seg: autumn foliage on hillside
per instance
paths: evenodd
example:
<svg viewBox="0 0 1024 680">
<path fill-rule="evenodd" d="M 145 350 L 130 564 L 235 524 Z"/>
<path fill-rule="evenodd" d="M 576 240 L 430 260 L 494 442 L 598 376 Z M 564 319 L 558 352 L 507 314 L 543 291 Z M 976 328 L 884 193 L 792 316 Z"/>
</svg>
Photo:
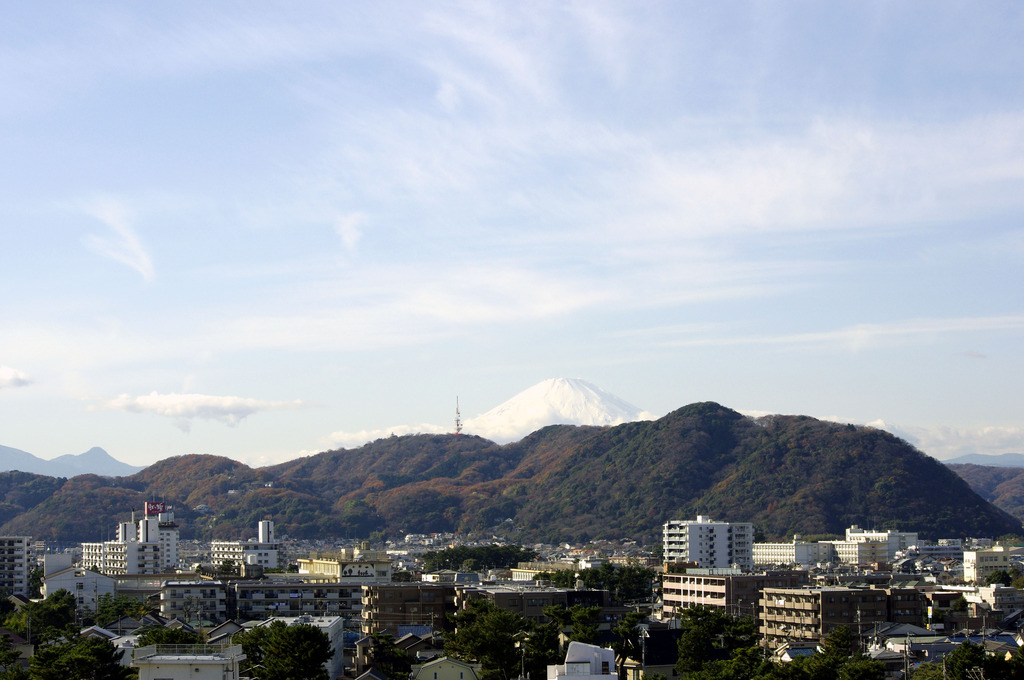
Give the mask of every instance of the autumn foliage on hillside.
<svg viewBox="0 0 1024 680">
<path fill-rule="evenodd" d="M 0 478 L 0 510 L 11 513 L 0 530 L 60 540 L 98 540 L 97 533 L 127 515 L 145 500 L 164 500 L 173 506 L 184 537 L 248 538 L 260 519 L 274 518 L 279 533 L 295 537 L 365 537 L 374 532 L 502 531 L 521 540 L 579 540 L 628 537 L 656 541 L 663 522 L 703 514 L 724 520 L 750 521 L 768 538 L 784 539 L 792 534 L 842 533 L 849 524 L 915 530 L 928 537 L 1018 533 L 1021 523 L 981 498 L 946 467 L 886 432 L 797 416 L 774 416 L 754 420 L 714 403 L 697 403 L 678 410 L 658 420 L 607 427 L 550 426 L 504 447 L 474 436 L 424 435 L 385 438 L 355 449 L 331 451 L 270 467 L 255 469 L 221 457 L 194 455 L 166 459 L 129 478 Z"/>
</svg>

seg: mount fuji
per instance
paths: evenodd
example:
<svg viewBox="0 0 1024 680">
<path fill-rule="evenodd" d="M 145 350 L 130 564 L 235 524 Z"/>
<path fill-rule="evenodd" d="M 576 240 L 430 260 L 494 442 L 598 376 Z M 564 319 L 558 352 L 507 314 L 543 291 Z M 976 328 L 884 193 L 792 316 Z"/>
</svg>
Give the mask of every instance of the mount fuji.
<svg viewBox="0 0 1024 680">
<path fill-rule="evenodd" d="M 546 426 L 558 424 L 607 426 L 642 420 L 656 419 L 655 415 L 642 410 L 594 385 L 581 379 L 553 378 L 543 381 L 527 389 L 487 412 L 465 421 L 464 430 L 467 434 L 475 434 L 501 444 L 516 441 L 533 432 Z"/>
</svg>

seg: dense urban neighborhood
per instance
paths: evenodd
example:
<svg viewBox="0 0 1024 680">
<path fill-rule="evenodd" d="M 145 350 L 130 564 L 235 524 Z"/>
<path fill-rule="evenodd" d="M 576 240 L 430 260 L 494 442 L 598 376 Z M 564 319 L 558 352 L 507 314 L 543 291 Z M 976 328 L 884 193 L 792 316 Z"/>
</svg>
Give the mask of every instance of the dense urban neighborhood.
<svg viewBox="0 0 1024 680">
<path fill-rule="evenodd" d="M 794 537 L 786 542 L 758 542 L 753 523 L 719 521 L 704 515 L 665 522 L 660 543 L 644 546 L 632 540 L 520 545 L 453 534 L 409 534 L 392 540 L 295 540 L 277 536 L 273 519 L 260 520 L 251 539 L 205 541 L 181 540 L 173 508 L 162 502 L 148 502 L 114 528 L 115 539 L 59 549 L 27 536 L 0 536 L 0 589 L 5 594 L 0 677 L 75 677 L 74 663 L 106 668 L 103 677 L 242 679 L 311 678 L 503 680 L 515 677 L 613 676 L 626 680 L 665 678 L 970 677 L 1019 677 L 1024 616 L 1024 548 L 1015 537 L 921 539 L 915 531 L 848 526 L 843 536 Z"/>
</svg>

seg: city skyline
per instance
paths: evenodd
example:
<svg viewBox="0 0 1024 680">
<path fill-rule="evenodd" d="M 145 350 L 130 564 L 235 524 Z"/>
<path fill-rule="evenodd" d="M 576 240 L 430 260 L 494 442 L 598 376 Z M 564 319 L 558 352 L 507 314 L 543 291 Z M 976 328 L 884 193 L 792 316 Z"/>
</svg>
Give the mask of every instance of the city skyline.
<svg viewBox="0 0 1024 680">
<path fill-rule="evenodd" d="M 451 430 L 456 398 L 468 420 L 548 377 L 580 377 L 656 416 L 697 401 L 715 401 L 742 412 L 798 414 L 887 428 L 941 460 L 968 453 L 1024 452 L 1018 376 L 1024 375 L 1022 280 L 1024 193 L 1024 11 L 1012 3 L 910 5 L 843 3 L 773 6 L 759 3 L 539 4 L 216 6 L 190 2 L 164 6 L 15 6 L 0 32 L 3 156 L 0 353 L 0 443 L 47 459 L 100 446 L 119 460 L 142 466 L 171 455 L 206 452 L 262 465 L 394 433 Z"/>
</svg>

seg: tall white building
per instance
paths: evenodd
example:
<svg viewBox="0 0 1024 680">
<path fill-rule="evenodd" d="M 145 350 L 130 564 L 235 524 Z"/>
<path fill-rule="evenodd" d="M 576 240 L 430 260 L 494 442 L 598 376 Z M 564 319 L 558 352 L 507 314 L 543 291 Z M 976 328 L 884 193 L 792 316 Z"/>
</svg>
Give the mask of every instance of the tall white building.
<svg viewBox="0 0 1024 680">
<path fill-rule="evenodd" d="M 0 536 L 0 597 L 5 597 L 9 595 L 29 595 L 29 575 L 32 566 L 30 562 L 32 542 L 31 537 L 19 536 Z"/>
<path fill-rule="evenodd" d="M 747 570 L 753 569 L 753 525 L 749 523 L 716 522 L 707 516 L 699 515 L 696 520 L 673 520 L 663 524 L 663 537 L 664 559 L 668 561 L 680 561 L 693 562 L 703 568 L 726 568 L 735 566 Z"/>
<path fill-rule="evenodd" d="M 256 539 L 247 541 L 211 541 L 211 560 L 214 565 L 220 566 L 227 562 L 237 565 L 259 565 L 268 569 L 274 569 L 278 567 L 278 555 L 279 545 L 276 541 L 274 534 L 274 522 L 269 520 L 263 520 L 258 523 Z"/>
<path fill-rule="evenodd" d="M 80 566 L 86 569 L 95 568 L 106 575 L 131 574 L 154 574 L 171 572 L 178 563 L 179 531 L 172 512 L 161 502 L 145 502 L 144 516 L 137 524 L 133 521 L 118 523 L 116 540 L 82 544 L 83 555 Z"/>
</svg>

